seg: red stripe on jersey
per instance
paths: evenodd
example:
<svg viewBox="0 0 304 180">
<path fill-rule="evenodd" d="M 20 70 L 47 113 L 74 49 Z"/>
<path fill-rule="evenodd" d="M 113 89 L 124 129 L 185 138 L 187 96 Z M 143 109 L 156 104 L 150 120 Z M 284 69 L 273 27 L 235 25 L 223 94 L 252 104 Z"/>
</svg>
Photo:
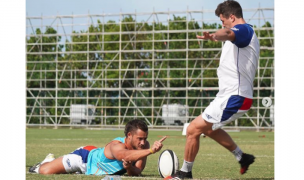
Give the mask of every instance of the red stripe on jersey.
<svg viewBox="0 0 304 180">
<path fill-rule="evenodd" d="M 92 146 L 86 146 L 82 148 L 85 149 L 89 151 L 90 151 L 97 148 L 98 147 Z"/>
<path fill-rule="evenodd" d="M 253 100 L 248 98 L 245 98 L 243 103 L 242 106 L 238 109 L 241 110 L 246 110 L 250 109 L 250 108 L 252 104 Z"/>
</svg>

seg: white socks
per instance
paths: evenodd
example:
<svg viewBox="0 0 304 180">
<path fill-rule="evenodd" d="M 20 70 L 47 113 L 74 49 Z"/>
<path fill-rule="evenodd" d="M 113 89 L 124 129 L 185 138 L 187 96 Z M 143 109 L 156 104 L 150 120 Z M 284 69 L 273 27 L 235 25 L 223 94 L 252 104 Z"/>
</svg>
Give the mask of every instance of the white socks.
<svg viewBox="0 0 304 180">
<path fill-rule="evenodd" d="M 240 161 L 243 153 L 241 149 L 237 146 L 237 148 L 233 151 L 232 152 L 237 160 Z"/>
<path fill-rule="evenodd" d="M 189 162 L 184 160 L 182 167 L 180 170 L 184 172 L 188 172 L 192 171 L 193 163 L 195 162 Z M 237 160 L 240 161 L 242 157 L 243 152 L 242 151 L 237 145 L 237 148 L 233 151 L 232 152 Z"/>
<path fill-rule="evenodd" d="M 44 163 L 53 161 L 55 159 L 54 154 L 51 154 L 51 153 L 47 155 L 45 159 L 40 163 L 43 164 L 44 164 Z"/>
<path fill-rule="evenodd" d="M 188 172 L 192 171 L 193 163 L 195 162 L 189 162 L 184 160 L 182 168 L 180 170 L 184 172 Z"/>
<path fill-rule="evenodd" d="M 48 154 L 44 160 L 40 163 L 40 165 L 38 165 L 36 169 L 34 171 L 38 174 L 39 174 L 39 170 L 41 165 L 48 162 L 50 162 L 54 160 L 55 160 L 54 154 L 50 154 L 52 153 Z"/>
</svg>

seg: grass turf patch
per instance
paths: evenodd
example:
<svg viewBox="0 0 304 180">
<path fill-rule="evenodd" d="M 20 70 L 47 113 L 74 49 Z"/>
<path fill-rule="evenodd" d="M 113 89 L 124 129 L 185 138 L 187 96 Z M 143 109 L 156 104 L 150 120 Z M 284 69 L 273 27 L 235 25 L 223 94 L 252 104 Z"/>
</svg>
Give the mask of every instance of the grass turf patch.
<svg viewBox="0 0 304 180">
<path fill-rule="evenodd" d="M 245 175 L 240 175 L 239 171 L 240 167 L 233 155 L 228 151 L 208 137 L 204 138 L 200 137 L 200 149 L 194 163 L 193 170 L 193 177 L 196 179 L 274 179 L 274 132 L 249 132 L 244 131 L 240 132 L 231 132 L 229 133 L 234 140 L 244 152 L 256 155 L 255 163 L 251 165 L 248 171 Z M 102 176 L 92 176 L 71 174 L 57 175 L 50 175 L 28 174 L 29 167 L 43 160 L 48 153 L 52 153 L 57 157 L 67 154 L 79 147 L 87 145 L 93 145 L 99 147 L 103 147 L 114 138 L 124 136 L 123 129 L 101 130 L 69 129 L 26 129 L 26 179 L 36 180 L 41 179 L 71 180 L 102 179 Z M 151 144 L 165 135 L 170 136 L 163 142 L 164 146 L 161 151 L 153 155 L 148 156 L 147 164 L 143 172 L 143 177 L 138 178 L 123 176 L 122 179 L 161 179 L 158 173 L 157 168 L 158 158 L 162 150 L 169 149 L 173 150 L 179 158 L 180 168 L 183 162 L 183 156 L 186 139 L 183 135 L 181 131 L 149 131 L 148 140 Z"/>
</svg>

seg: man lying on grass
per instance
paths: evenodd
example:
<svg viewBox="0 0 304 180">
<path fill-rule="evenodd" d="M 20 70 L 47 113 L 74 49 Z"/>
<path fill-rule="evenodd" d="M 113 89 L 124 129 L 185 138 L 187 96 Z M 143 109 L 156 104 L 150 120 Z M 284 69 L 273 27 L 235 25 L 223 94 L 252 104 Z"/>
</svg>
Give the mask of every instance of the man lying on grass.
<svg viewBox="0 0 304 180">
<path fill-rule="evenodd" d="M 87 146 L 81 147 L 72 152 L 71 153 L 55 159 L 53 154 L 48 154 L 43 161 L 29 168 L 29 172 L 41 174 L 54 174 L 79 173 L 89 175 L 103 175 L 108 174 L 121 175 L 125 173 L 131 176 L 139 176 L 144 169 L 146 164 L 147 156 L 156 152 L 160 151 L 163 146 L 162 141 L 166 140 L 166 137 L 154 142 L 153 146 L 150 149 L 150 145 L 147 140 L 148 136 L 148 127 L 142 120 L 131 120 L 125 127 L 125 137 L 118 137 L 111 141 L 103 148 L 98 148 L 94 146 Z"/>
</svg>

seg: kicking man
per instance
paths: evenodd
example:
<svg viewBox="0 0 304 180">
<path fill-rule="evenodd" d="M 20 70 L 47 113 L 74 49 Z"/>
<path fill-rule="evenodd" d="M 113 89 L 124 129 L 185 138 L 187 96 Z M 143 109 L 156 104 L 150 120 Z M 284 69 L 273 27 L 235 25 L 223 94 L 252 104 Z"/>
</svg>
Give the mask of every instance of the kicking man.
<svg viewBox="0 0 304 180">
<path fill-rule="evenodd" d="M 204 32 L 202 36 L 197 36 L 198 39 L 217 41 L 225 41 L 222 51 L 219 66 L 217 70 L 217 74 L 219 79 L 219 91 L 216 97 L 204 111 L 204 112 L 193 120 L 189 125 L 187 129 L 186 143 L 184 155 L 184 161 L 181 169 L 175 174 L 167 178 L 178 179 L 192 179 L 192 169 L 195 158 L 199 150 L 200 135 L 203 134 L 211 138 L 221 145 L 233 154 L 241 166 L 240 173 L 243 174 L 248 170 L 249 165 L 253 163 L 255 158 L 254 156 L 243 152 L 232 139 L 221 127 L 238 118 L 245 114 L 250 108 L 252 104 L 253 92 L 253 83 L 255 76 L 258 63 L 260 48 L 258 39 L 251 25 L 247 24 L 243 18 L 242 8 L 238 2 L 231 0 L 227 0 L 217 6 L 215 13 L 221 20 L 223 28 L 214 33 Z"/>
</svg>

